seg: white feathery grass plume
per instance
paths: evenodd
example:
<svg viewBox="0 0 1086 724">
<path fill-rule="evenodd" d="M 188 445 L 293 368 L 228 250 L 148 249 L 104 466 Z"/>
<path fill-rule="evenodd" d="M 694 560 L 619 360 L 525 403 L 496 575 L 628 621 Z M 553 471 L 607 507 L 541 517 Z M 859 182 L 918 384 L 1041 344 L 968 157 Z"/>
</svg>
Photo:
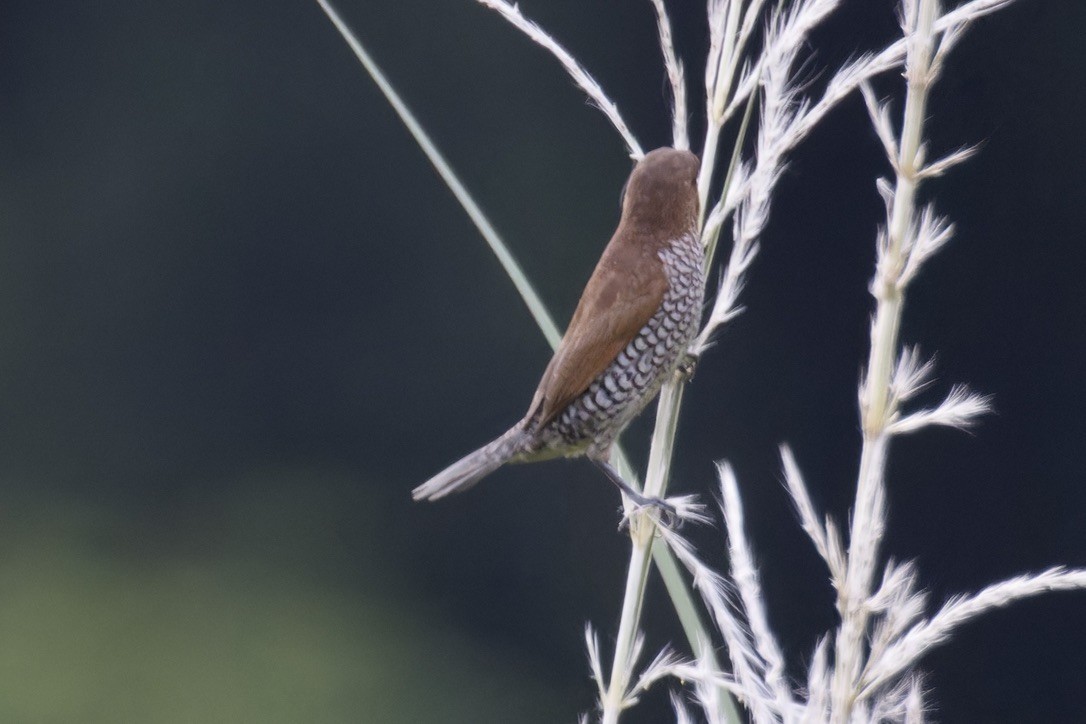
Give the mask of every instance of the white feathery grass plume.
<svg viewBox="0 0 1086 724">
<path fill-rule="evenodd" d="M 797 113 L 789 135 L 784 140 L 786 153 L 801 141 L 821 122 L 828 112 L 834 108 L 846 97 L 868 80 L 898 67 L 906 57 L 906 41 L 902 38 L 876 54 L 863 54 L 837 71 L 827 84 L 820 99 L 812 103 L 808 103 Z M 956 39 L 970 22 L 1005 7 L 1014 0 L 973 0 L 940 17 L 934 24 L 934 31 L 945 35 L 950 32 Z M 760 63 L 752 66 L 738 83 L 737 91 L 731 105 L 725 111 L 725 116 L 732 115 L 758 84 L 762 67 Z"/>
<path fill-rule="evenodd" d="M 681 660 L 668 666 L 667 670 L 662 672 L 684 686 L 694 685 L 693 699 L 702 710 L 710 724 L 724 724 L 732 719 L 722 717 L 717 701 L 721 692 L 727 692 L 741 700 L 749 695 L 749 690 L 740 685 L 732 676 L 721 673 L 710 665 L 706 666 L 706 659 L 701 659 L 696 664 Z M 782 717 L 778 717 L 773 721 L 779 721 Z M 764 721 L 755 717 L 754 721 Z"/>
<path fill-rule="evenodd" d="M 897 52 L 884 51 L 874 55 L 863 55 L 844 66 L 833 75 L 818 100 L 805 106 L 796 118 L 788 142 L 793 146 L 803 140 L 824 118 L 833 109 L 865 81 L 898 67 L 904 58 L 904 44 Z"/>
<path fill-rule="evenodd" d="M 739 313 L 737 301 L 743 286 L 746 272 L 759 251 L 757 240 L 768 221 L 773 192 L 784 170 L 786 154 L 802 139 L 789 139 L 797 116 L 807 104 L 800 100 L 801 87 L 794 73 L 798 58 L 810 32 L 837 8 L 839 0 L 807 0 L 780 14 L 775 14 L 766 31 L 766 39 L 757 71 L 762 88 L 754 164 L 736 166 L 737 172 L 707 216 L 703 236 L 707 260 L 711 264 L 720 230 L 727 216 L 734 213 L 732 248 L 708 320 L 691 348 L 696 356 L 707 349 L 716 330 Z M 704 158 L 699 182 L 704 210 L 708 196 L 711 166 Z M 715 148 L 720 129 L 711 122 L 707 131 L 706 154 Z"/>
<path fill-rule="evenodd" d="M 914 679 L 911 683 L 906 698 L 905 705 L 904 720 L 905 724 L 923 724 L 925 720 L 925 709 L 920 679 Z"/>
<path fill-rule="evenodd" d="M 788 112 L 789 134 L 781 134 L 775 139 L 779 145 L 781 157 L 798 144 L 822 117 L 805 120 L 811 104 L 808 100 L 798 104 L 802 83 L 790 76 L 800 51 L 805 48 L 808 35 L 838 7 L 840 0 L 808 0 L 780 13 L 775 13 L 767 29 L 765 42 L 758 61 L 747 68 L 728 107 L 723 110 L 723 117 L 729 117 L 747 99 L 757 85 L 761 83 L 767 99 L 774 93 L 782 100 L 796 104 Z M 821 115 L 837 104 L 855 85 L 850 86 L 843 92 L 832 92 L 840 81 L 839 76 L 851 67 L 847 66 L 834 76 L 819 103 L 824 109 Z M 778 79 L 769 83 L 778 89 L 767 87 L 767 78 Z M 881 70 L 887 70 L 897 64 L 889 63 Z"/>
<path fill-rule="evenodd" d="M 952 392 L 951 399 L 933 414 L 923 410 L 911 423 L 895 419 L 897 407 L 926 384 L 932 364 L 919 362 L 919 353 L 914 349 L 899 353 L 891 371 L 865 377 L 862 398 L 866 423 L 876 422 L 870 429 L 865 423 L 865 446 L 856 509 L 864 514 L 861 521 L 854 517 L 847 568 L 863 572 L 847 583 L 860 585 L 840 596 L 844 631 L 850 618 L 860 620 L 856 663 L 867 663 L 897 649 L 897 639 L 921 617 L 927 596 L 917 592 L 914 567 L 889 563 L 880 589 L 870 594 L 870 574 L 874 572 L 885 521 L 885 492 L 882 474 L 891 426 L 900 423 L 899 431 L 924 421 L 928 424 L 958 424 L 975 416 L 977 398 L 962 391 Z M 850 661 L 842 660 L 832 675 L 826 664 L 828 646 L 825 641 L 818 648 L 809 678 L 809 696 L 802 721 L 866 721 L 870 717 L 899 721 L 923 721 L 922 687 L 918 678 L 910 676 L 889 687 L 885 680 L 857 695 L 855 676 L 845 679 L 853 684 L 844 707 L 837 706 L 841 669 L 852 675 Z M 889 202 L 891 220 L 882 247 L 902 260 L 917 252 L 912 269 L 903 263 L 887 267 L 899 275 L 894 286 L 899 293 L 906 268 L 913 274 L 921 262 L 949 238 L 950 227 L 928 211 L 908 215 L 909 237 L 895 236 L 894 214 L 900 214 L 902 177 L 913 185 L 908 195 L 915 194 L 916 181 L 935 174 L 923 167 L 924 149 L 919 133 L 910 134 L 909 119 L 923 121 L 914 101 L 912 111 L 907 107 L 901 143 L 885 132 L 884 147 L 897 152 L 893 166 L 901 172 L 895 189 L 880 183 L 880 190 Z M 745 647 L 743 655 L 733 657 L 736 684 L 745 691 L 739 697 L 749 704 L 755 721 L 793 721 L 793 708 L 779 708 L 765 679 L 765 659 L 757 653 L 756 633 L 747 630 L 742 619 L 731 614 L 737 604 L 731 597 L 725 580 L 716 581 L 711 571 L 699 570 L 696 556 L 666 531 L 662 534 L 691 572 L 704 596 L 707 582 L 715 583 L 705 601 L 729 630 L 724 636 L 730 647 Z M 797 113 L 792 139 L 800 137 L 829 109 L 826 101 L 853 89 L 887 57 L 881 54 L 856 65 L 837 78 L 822 101 Z M 820 527 L 793 461 L 787 477 L 806 529 L 813 531 L 812 538 L 828 552 L 823 556 L 829 561 L 846 559 L 831 519 Z M 869 657 L 865 660 L 862 639 L 870 617 L 877 617 Z M 927 28 L 949 28 L 958 33 L 961 27 L 933 19 L 937 13 L 929 2 Z M 974 13 L 988 12 L 1004 3 L 970 3 L 965 10 Z M 873 346 L 886 330 L 877 313 L 872 325 Z M 882 395 L 880 416 L 869 415 L 875 389 Z M 905 15 L 914 19 L 910 27 L 916 29 L 920 6 L 911 1 Z M 961 151 L 934 170 L 939 173 L 966 156 Z M 945 43 L 929 45 L 928 58 L 932 59 L 947 47 Z M 912 52 L 925 46 L 913 39 L 907 48 Z M 959 21 L 967 15 L 961 9 L 949 15 Z M 893 327 L 891 350 L 896 349 L 897 323 Z M 926 84 L 935 79 L 930 64 Z M 877 297 L 885 289 L 872 285 Z M 1081 587 L 1081 582 L 1068 582 L 1067 587 Z M 751 175 L 741 169 L 740 178 Z"/>
<path fill-rule="evenodd" d="M 701 612 L 694 602 L 689 585 L 684 577 L 679 563 L 669 548 L 664 544 L 654 542 L 651 549 L 653 559 L 668 591 L 677 616 L 687 637 L 690 648 L 700 665 L 720 679 L 724 677 L 709 630 L 703 621 Z M 697 684 L 714 690 L 704 699 L 712 701 L 713 705 L 707 712 L 711 724 L 740 724 L 741 716 L 734 700 L 727 692 L 729 687 L 722 683 L 716 689 L 717 684 L 707 685 Z"/>
<path fill-rule="evenodd" d="M 706 63 L 706 75 L 705 79 L 707 126 L 701 154 L 702 163 L 698 180 L 700 209 L 704 218 L 708 203 L 710 187 L 714 170 L 723 118 L 717 110 L 719 96 L 728 94 L 731 84 L 731 74 L 735 69 L 728 66 L 733 51 L 739 19 L 739 0 L 708 0 L 708 22 L 710 33 L 710 47 Z"/>
<path fill-rule="evenodd" d="M 936 77 L 930 72 L 936 37 L 934 27 L 939 11 L 937 0 L 904 0 L 902 17 L 905 36 L 907 92 L 900 138 L 895 142 L 882 141 L 885 147 L 897 150 L 897 157 L 891 161 L 897 175 L 889 205 L 887 229 L 878 242 L 879 256 L 871 289 L 877 304 L 871 331 L 871 349 L 860 396 L 863 440 L 849 545 L 847 570 L 843 589 L 839 592 L 838 608 L 841 619 L 835 642 L 835 668 L 831 689 L 833 724 L 846 724 L 853 719 L 859 704 L 855 695 L 866 657 L 866 639 L 871 611 L 867 606 L 885 524 L 885 468 L 889 435 L 886 429 L 897 413 L 892 392 L 893 363 L 898 357 L 898 339 L 903 306 L 903 290 L 899 275 L 905 267 L 910 244 L 907 235 L 913 222 L 916 190 L 915 163 L 920 151 L 927 96 Z M 880 112 L 872 115 L 878 125 Z M 880 133 L 888 132 L 888 122 Z"/>
<path fill-rule="evenodd" d="M 720 697 L 722 692 L 728 692 L 736 696 L 743 696 L 745 692 L 731 676 L 721 673 L 715 663 L 703 656 L 692 662 L 677 656 L 670 656 L 654 668 L 653 677 L 656 680 L 666 677 L 672 677 L 682 685 L 694 685 L 694 699 L 702 709 L 709 724 L 725 724 L 734 720 L 721 706 Z M 684 716 L 692 721 L 691 715 L 684 701 L 673 689 L 669 693 L 673 702 L 681 705 L 681 713 L 677 713 L 680 722 Z"/>
<path fill-rule="evenodd" d="M 734 689 L 736 685 L 733 679 L 724 675 L 717 664 L 704 655 L 698 655 L 695 665 L 700 678 L 684 679 L 680 672 L 679 681 L 689 680 L 693 682 L 695 699 L 701 707 L 709 724 L 726 724 L 734 719 L 726 708 L 722 707 L 722 698 L 726 696 L 729 703 L 735 695 Z"/>
<path fill-rule="evenodd" d="M 709 316 L 698 337 L 691 346 L 691 353 L 697 356 L 705 352 L 713 343 L 713 337 L 720 328 L 744 312 L 745 307 L 737 303 L 745 285 L 745 273 L 760 249 L 756 242 L 746 249 L 746 255 L 729 264 L 727 269 L 729 281 L 721 280 Z"/>
<path fill-rule="evenodd" d="M 647 516 L 640 516 L 632 521 L 629 527 L 632 544 L 631 564 L 628 568 L 619 628 L 609 677 L 600 702 L 602 724 L 616 724 L 626 704 L 628 690 L 633 674 L 633 669 L 641 644 L 641 633 L 637 626 L 644 597 L 651 547 L 651 532 L 646 540 L 644 531 L 654 528 L 654 522 Z"/>
<path fill-rule="evenodd" d="M 707 21 L 709 32 L 709 46 L 705 71 L 704 85 L 707 99 L 713 98 L 716 84 L 720 68 L 719 59 L 722 52 L 729 8 L 729 0 L 707 0 Z"/>
<path fill-rule="evenodd" d="M 678 149 L 688 150 L 690 146 L 688 130 L 688 115 L 684 67 L 678 58 L 675 50 L 670 20 L 663 0 L 651 0 L 656 15 L 658 32 L 662 54 L 672 93 L 673 146 Z"/>
<path fill-rule="evenodd" d="M 616 724 L 621 712 L 624 693 L 632 676 L 633 660 L 629 654 L 639 627 L 639 622 L 649 568 L 649 561 L 659 547 L 656 543 L 655 532 L 665 530 L 659 527 L 651 515 L 640 515 L 630 521 L 631 549 L 622 608 L 602 720 L 602 724 Z M 644 493 L 653 497 L 664 497 L 669 477 L 671 459 L 683 386 L 676 377 L 663 384 L 658 400 L 656 423 L 651 442 Z M 690 642 L 698 657 L 706 661 L 715 661 L 715 655 L 710 644 L 711 638 L 699 635 Z M 721 697 L 718 716 L 730 722 L 739 722 L 740 716 L 733 702 L 728 697 Z M 672 556 L 679 555 L 674 547 L 666 547 Z M 698 615 L 689 611 L 682 615 L 689 617 Z M 695 576 L 694 587 L 700 583 Z M 662 574 L 667 566 L 660 566 Z"/>
<path fill-rule="evenodd" d="M 826 540 L 829 547 L 829 559 L 834 562 L 831 568 L 831 581 L 836 591 L 840 592 L 844 586 L 844 580 L 847 569 L 847 556 L 840 528 L 832 517 L 826 515 Z M 835 570 L 839 571 L 839 575 L 832 573 Z"/>
<path fill-rule="evenodd" d="M 712 0 L 709 5 L 709 20 L 711 29 L 724 28 L 711 37 L 706 79 L 708 122 L 703 156 L 714 158 L 722 125 L 750 96 L 759 82 L 763 83 L 766 65 L 786 63 L 786 71 L 790 70 L 797 54 L 804 47 L 806 35 L 836 8 L 840 0 L 803 0 L 786 11 L 774 10 L 770 14 L 766 40 L 755 62 L 747 62 L 743 68 L 739 67 L 753 30 L 762 13 L 765 0 L 753 0 L 743 13 L 741 0 Z M 707 209 L 708 188 L 714 168 L 703 165 L 699 185 L 702 190 L 702 209 Z M 742 73 L 737 89 L 732 93 L 733 82 L 740 69 Z"/>
<path fill-rule="evenodd" d="M 922 654 L 948 637 L 951 630 L 983 612 L 1021 598 L 1055 590 L 1074 590 L 1086 588 L 1086 572 L 1057 569 L 996 584 L 973 596 L 952 599 L 930 621 L 921 620 L 927 595 L 917 591 L 917 576 L 914 564 L 890 562 L 884 570 L 882 583 L 866 602 L 866 608 L 878 621 L 863 678 L 863 689 L 857 689 L 849 704 L 851 721 L 924 721 L 923 685 L 919 677 L 911 672 Z M 839 719 L 839 710 L 831 708 L 831 675 L 828 664 L 828 640 L 824 639 L 817 646 L 808 672 L 807 701 L 793 701 L 789 693 L 785 702 L 768 698 L 773 690 L 764 679 L 768 665 L 756 631 L 758 624 L 750 619 L 750 612 L 759 610 L 762 604 L 748 605 L 752 596 L 760 596 L 760 590 L 743 580 L 751 557 L 732 542 L 734 567 L 727 581 L 705 568 L 695 573 L 701 591 L 708 591 L 707 603 L 713 610 L 725 609 L 724 618 L 734 618 L 728 626 L 739 633 L 735 638 L 746 647 L 745 657 L 736 665 L 750 667 L 746 677 L 722 678 L 702 672 L 673 656 L 663 653 L 644 680 L 657 680 L 668 674 L 688 683 L 711 682 L 720 688 L 737 690 L 737 695 L 750 706 L 754 722 L 772 721 L 820 723 Z M 730 537 L 743 530 L 741 517 L 727 512 L 737 510 L 737 492 L 733 477 L 724 465 L 721 475 Z M 685 541 L 669 530 L 664 534 L 679 551 L 679 559 L 694 570 L 703 566 Z M 741 601 L 736 602 L 729 587 L 732 583 L 739 589 Z M 740 619 L 733 611 L 744 614 Z M 703 583 L 713 584 L 707 590 Z"/>
<path fill-rule="evenodd" d="M 956 34 L 963 27 L 975 20 L 1004 8 L 1012 4 L 1015 0 L 974 0 L 963 4 L 941 16 L 934 25 L 934 30 L 939 33 L 953 32 Z"/>
<path fill-rule="evenodd" d="M 955 385 L 951 389 L 946 399 L 935 408 L 925 409 L 910 413 L 888 424 L 885 429 L 887 434 L 894 435 L 907 434 L 929 426 L 939 425 L 959 429 L 968 429 L 977 423 L 977 418 L 991 410 L 991 397 L 971 393 L 966 385 Z"/>
<path fill-rule="evenodd" d="M 731 67 L 730 74 L 733 78 L 738 70 L 741 81 L 737 84 L 726 105 L 722 110 L 718 109 L 721 123 L 726 122 L 742 103 L 746 101 L 756 86 L 764 53 L 759 53 L 756 59 L 746 61 L 741 69 L 739 65 L 751 36 L 762 15 L 765 0 L 752 0 L 744 12 L 742 24 L 730 58 L 725 61 Z"/>
<path fill-rule="evenodd" d="M 900 682 L 877 698 L 870 702 L 862 701 L 857 706 L 867 710 L 858 721 L 869 722 L 906 722 L 910 696 L 920 694 L 919 677 L 911 677 Z"/>
<path fill-rule="evenodd" d="M 821 99 L 798 116 L 795 131 L 797 142 L 806 136 L 841 100 L 866 81 L 899 66 L 906 57 L 907 49 L 905 39 L 901 39 L 877 53 L 862 55 L 838 71 L 828 84 Z M 969 23 L 1009 5 L 1014 0 L 972 0 L 941 16 L 933 25 L 933 32 L 943 34 L 952 33 L 956 39 Z"/>
<path fill-rule="evenodd" d="M 710 260 L 723 219 L 733 210 L 737 210 L 735 224 L 737 230 L 718 296 L 707 325 L 690 349 L 696 355 L 705 350 L 716 327 L 740 312 L 736 304 L 746 273 L 759 248 L 756 240 L 768 218 L 770 196 L 783 170 L 784 153 L 796 146 L 803 136 L 794 134 L 795 127 L 809 131 L 814 122 L 802 126 L 795 121 L 807 104 L 798 102 L 799 83 L 792 73 L 809 32 L 838 6 L 838 0 L 803 0 L 786 12 L 773 12 L 757 73 L 763 87 L 756 161 L 750 168 L 738 164 L 739 146 L 734 150 L 732 167 L 715 214 L 710 214 L 712 225 L 706 224 L 702 236 Z M 709 5 L 711 48 L 706 81 L 709 116 L 698 185 L 704 215 L 716 157 L 722 115 L 744 45 L 751 33 L 762 5 L 758 0 L 750 4 L 744 17 L 740 0 L 713 0 Z M 627 579 L 626 603 L 637 604 L 631 609 L 624 604 L 610 683 L 612 700 L 625 675 L 615 673 L 628 659 L 625 653 L 637 625 L 647 569 L 648 539 L 654 526 L 650 520 L 646 526 L 630 525 L 634 539 Z M 660 392 L 645 488 L 646 494 L 662 498 L 667 485 L 677 417 L 683 389 L 676 381 L 668 381 Z M 822 104 L 827 108 L 841 98 Z M 733 189 L 741 181 L 742 192 Z M 739 145 L 745 133 L 741 128 Z"/>
<path fill-rule="evenodd" d="M 799 718 L 799 724 L 822 724 L 829 719 L 829 701 L 830 679 L 831 673 L 828 662 L 829 646 L 829 640 L 824 637 L 817 642 L 808 672 L 807 681 L 807 701 L 803 712 Z"/>
<path fill-rule="evenodd" d="M 695 724 L 695 720 L 689 708 L 687 707 L 680 694 L 672 690 L 669 694 L 669 699 L 676 718 L 676 724 Z"/>
<path fill-rule="evenodd" d="M 717 707 L 709 700 L 721 691 L 727 691 L 739 696 L 743 695 L 744 691 L 733 677 L 721 673 L 703 659 L 693 662 L 677 657 L 659 668 L 655 675 L 658 679 L 666 676 L 676 679 L 681 685 L 694 684 L 697 690 L 694 698 L 707 715 L 710 722 L 725 721 L 716 716 Z M 705 697 L 700 688 L 705 686 Z"/>
<path fill-rule="evenodd" d="M 789 446 L 781 445 L 779 449 L 781 455 L 784 478 L 802 527 L 814 544 L 816 550 L 825 562 L 830 572 L 834 587 L 839 588 L 844 579 L 846 564 L 840 540 L 832 541 L 838 535 L 834 527 L 831 534 L 828 523 L 825 527 L 819 519 L 797 463 Z"/>
<path fill-rule="evenodd" d="M 888 610 L 900 597 L 902 589 L 908 585 L 912 573 L 910 570 L 912 563 L 899 565 L 892 559 L 887 562 L 882 573 L 882 581 L 878 589 L 871 594 L 866 603 L 872 613 L 877 614 Z"/>
<path fill-rule="evenodd" d="M 644 648 L 645 641 L 643 632 L 639 630 L 634 638 L 634 642 L 629 654 L 630 660 L 628 669 L 632 672 L 635 666 L 640 659 Z M 622 695 L 621 710 L 628 708 L 633 703 L 637 701 L 635 697 L 631 703 L 632 692 L 634 685 L 631 685 Z"/>
<path fill-rule="evenodd" d="M 920 177 L 926 179 L 935 178 L 943 175 L 950 169 L 974 156 L 979 149 L 979 145 L 964 146 L 953 152 L 934 162 L 927 164 L 919 173 Z"/>
<path fill-rule="evenodd" d="M 625 708 L 629 708 L 637 703 L 641 694 L 645 692 L 658 681 L 672 675 L 676 667 L 685 663 L 682 657 L 669 647 L 665 647 L 641 673 L 636 682 L 627 693 L 625 699 Z"/>
<path fill-rule="evenodd" d="M 748 100 L 758 87 L 760 80 L 760 75 L 763 59 L 762 55 L 753 63 L 746 63 L 741 70 L 739 80 L 736 84 L 735 90 L 731 99 L 721 114 L 721 123 L 727 122 L 738 110 Z"/>
<path fill-rule="evenodd" d="M 616 656 L 623 656 L 625 660 L 613 665 L 611 678 L 602 692 L 600 702 L 601 722 L 616 722 L 622 711 L 637 703 L 638 683 L 630 684 L 635 666 L 640 657 L 644 647 L 644 637 L 642 631 L 637 631 L 628 648 L 616 647 Z"/>
<path fill-rule="evenodd" d="M 608 118 L 627 144 L 631 158 L 638 160 L 644 156 L 644 151 L 622 117 L 616 105 L 605 93 L 595 78 L 577 62 L 570 53 L 550 35 L 535 23 L 524 16 L 517 5 L 508 3 L 503 0 L 477 0 L 481 5 L 494 10 L 533 41 L 547 50 L 559 61 L 578 86 L 588 95 L 591 100 Z"/>
<path fill-rule="evenodd" d="M 897 142 L 889 115 L 889 104 L 879 102 L 874 95 L 874 91 L 866 80 L 859 85 L 873 127 L 880 141 L 883 145 L 886 157 L 896 164 L 896 160 L 899 154 Z"/>
<path fill-rule="evenodd" d="M 602 708 L 602 703 L 606 693 L 606 687 L 604 679 L 600 650 L 599 637 L 590 623 L 585 624 L 585 636 L 586 648 L 589 660 L 591 675 L 597 686 L 598 692 L 598 703 Z"/>
<path fill-rule="evenodd" d="M 885 528 L 885 492 L 882 474 L 885 463 L 887 437 L 881 435 L 864 445 L 852 521 L 845 576 L 842 585 L 838 590 L 837 607 L 841 622 L 835 638 L 834 672 L 831 687 L 831 708 L 834 713 L 833 721 L 843 724 L 851 720 L 853 715 L 853 693 L 862 668 L 869 612 L 866 605 L 870 590 L 871 582 Z"/>
<path fill-rule="evenodd" d="M 700 560 L 689 542 L 672 529 L 660 528 L 658 534 L 693 577 L 694 584 L 724 639 L 732 665 L 732 677 L 736 686 L 736 694 L 750 711 L 755 721 L 776 721 L 777 699 L 765 682 L 763 662 L 751 639 L 751 635 L 745 623 L 737 614 L 737 603 L 730 583 Z"/>
<path fill-rule="evenodd" d="M 988 586 L 976 594 L 952 598 L 931 618 L 915 625 L 877 658 L 871 660 L 863 676 L 860 694 L 866 695 L 887 684 L 896 676 L 916 665 L 918 659 L 930 649 L 946 641 L 954 629 L 985 612 L 1008 605 L 1019 600 L 1049 592 L 1086 589 L 1086 570 L 1066 570 L 1056 567 L 1037 574 L 1020 576 Z"/>
<path fill-rule="evenodd" d="M 594 672 L 593 676 L 601 684 L 599 703 L 602 721 L 616 721 L 622 711 L 637 703 L 636 684 L 630 685 L 633 669 L 640 657 L 644 646 L 644 637 L 642 631 L 637 631 L 628 649 L 622 653 L 627 658 L 622 667 L 615 667 L 612 671 L 612 677 L 617 674 L 622 677 L 617 684 L 614 678 L 603 686 L 602 665 L 599 660 L 598 640 L 594 641 L 596 661 L 593 662 Z M 594 670 L 598 665 L 599 669 L 598 675 Z"/>
<path fill-rule="evenodd" d="M 898 285 L 906 285 L 915 277 L 924 262 L 944 246 L 953 237 L 954 227 L 949 221 L 935 213 L 930 204 L 922 209 L 918 220 L 914 221 L 913 226 L 908 233 L 907 259 L 898 281 Z M 917 173 L 917 179 L 925 178 L 927 174 Z"/>
<path fill-rule="evenodd" d="M 868 605 L 878 617 L 871 639 L 869 659 L 876 657 L 897 639 L 903 632 L 923 615 L 928 597 L 926 593 L 917 590 L 917 577 L 915 566 L 911 563 L 896 565 L 891 562 L 887 565 L 880 588 L 869 600 Z"/>
<path fill-rule="evenodd" d="M 838 602 L 842 620 L 836 643 L 836 667 L 832 684 L 833 722 L 848 722 L 863 703 L 856 695 L 866 657 L 881 654 L 904 626 L 917 618 L 925 600 L 913 592 L 914 576 L 901 576 L 896 584 L 892 575 L 873 599 L 869 593 L 884 525 L 885 463 L 889 437 L 935 424 L 965 427 L 988 408 L 988 400 L 956 386 L 941 406 L 899 417 L 899 403 L 913 395 L 926 381 L 931 365 L 920 365 L 917 352 L 897 352 L 904 290 L 924 261 L 949 240 L 953 228 L 928 208 L 917 213 L 915 198 L 918 187 L 925 176 L 923 130 L 928 92 L 937 78 L 945 49 L 959 38 L 962 22 L 1006 3 L 974 2 L 940 18 L 938 4 L 933 0 L 904 0 L 901 17 L 905 38 L 889 50 L 902 49 L 906 56 L 907 93 L 900 137 L 894 137 L 886 107 L 877 103 L 868 87 L 862 88 L 872 122 L 889 156 L 896 178 L 893 186 L 880 182 L 879 189 L 887 203 L 887 226 L 878 236 L 878 259 L 871 291 L 877 302 L 871 337 L 871 352 L 860 395 L 863 430 L 863 444 L 851 533 L 845 588 Z M 866 652 L 864 640 L 872 616 L 880 605 L 885 606 L 886 613 L 877 625 L 872 645 Z M 941 161 L 933 176 L 968 155 L 961 151 Z M 888 53 L 861 60 L 857 77 Z M 883 701 L 904 702 L 906 695 L 895 689 Z M 940 45 L 939 28 L 953 33 L 947 44 Z"/>
<path fill-rule="evenodd" d="M 726 462 L 720 462 L 717 467 L 723 502 L 722 508 L 729 542 L 729 557 L 731 568 L 731 580 L 740 596 L 754 646 L 765 666 L 764 678 L 766 687 L 774 694 L 777 712 L 787 713 L 793 705 L 791 694 L 786 683 L 784 658 L 768 620 L 759 575 L 744 529 L 742 505 L 734 472 Z"/>
<path fill-rule="evenodd" d="M 707 16 L 710 33 L 710 46 L 706 61 L 706 133 L 702 148 L 702 165 L 698 181 L 700 207 L 703 220 L 707 214 L 711 183 L 715 169 L 720 135 L 724 124 L 731 114 L 726 109 L 738 107 L 753 91 L 754 83 L 750 84 L 742 98 L 738 103 L 732 88 L 736 74 L 742 71 L 749 74 L 750 61 L 744 60 L 747 44 L 755 24 L 762 15 L 764 0 L 751 0 L 744 13 L 742 8 L 743 0 L 709 0 Z M 736 140 L 736 151 L 740 150 L 745 134 L 745 121 Z M 711 248 L 715 242 L 715 235 L 706 236 L 703 229 L 703 241 Z"/>
<path fill-rule="evenodd" d="M 898 360 L 891 378 L 891 394 L 897 402 L 907 401 L 931 384 L 931 378 L 934 368 L 934 360 L 921 361 L 919 346 L 913 345 L 904 348 L 899 356 Z"/>
</svg>

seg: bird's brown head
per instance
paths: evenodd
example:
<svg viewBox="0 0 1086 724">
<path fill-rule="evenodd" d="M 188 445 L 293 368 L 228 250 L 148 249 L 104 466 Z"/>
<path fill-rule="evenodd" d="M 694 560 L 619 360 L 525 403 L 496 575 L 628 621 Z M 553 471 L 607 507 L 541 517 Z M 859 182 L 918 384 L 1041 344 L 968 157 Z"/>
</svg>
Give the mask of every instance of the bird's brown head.
<svg viewBox="0 0 1086 724">
<path fill-rule="evenodd" d="M 648 231 L 661 240 L 673 239 L 696 229 L 698 210 L 697 179 L 700 167 L 700 160 L 692 152 L 666 147 L 651 151 L 639 161 L 631 173 L 624 190 L 622 209 L 622 223 Z"/>
</svg>

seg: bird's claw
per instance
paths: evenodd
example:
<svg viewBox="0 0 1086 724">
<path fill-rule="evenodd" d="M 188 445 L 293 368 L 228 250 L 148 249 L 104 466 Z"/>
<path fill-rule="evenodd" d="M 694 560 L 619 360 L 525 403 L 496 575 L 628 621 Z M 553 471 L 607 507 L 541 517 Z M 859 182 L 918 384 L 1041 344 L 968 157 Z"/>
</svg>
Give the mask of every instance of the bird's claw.
<svg viewBox="0 0 1086 724">
<path fill-rule="evenodd" d="M 683 354 L 677 366 L 677 372 L 680 378 L 685 382 L 691 381 L 694 377 L 697 365 L 700 359 L 700 354 L 688 351 Z"/>
<path fill-rule="evenodd" d="M 628 512 L 623 517 L 619 526 L 620 531 L 629 527 L 631 520 L 643 516 L 647 516 L 659 525 L 668 529 L 675 529 L 683 522 L 675 506 L 663 499 L 655 497 L 644 497 L 640 500 L 631 501 L 631 506 Z"/>
</svg>

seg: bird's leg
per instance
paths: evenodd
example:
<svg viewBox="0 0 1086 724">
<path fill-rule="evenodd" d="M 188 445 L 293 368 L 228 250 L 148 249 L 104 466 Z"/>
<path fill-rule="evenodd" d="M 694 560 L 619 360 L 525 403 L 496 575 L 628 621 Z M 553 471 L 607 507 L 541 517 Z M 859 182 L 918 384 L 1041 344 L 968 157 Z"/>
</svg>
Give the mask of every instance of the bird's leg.
<svg viewBox="0 0 1086 724">
<path fill-rule="evenodd" d="M 682 354 L 676 370 L 683 382 L 690 382 L 694 377 L 697 365 L 700 359 L 700 354 L 687 350 Z"/>
<path fill-rule="evenodd" d="M 599 459 L 592 460 L 618 488 L 639 508 L 652 507 L 657 509 L 661 514 L 661 523 L 669 528 L 673 528 L 678 517 L 675 507 L 661 498 L 646 496 L 637 491 L 624 480 L 621 475 L 607 460 Z"/>
</svg>

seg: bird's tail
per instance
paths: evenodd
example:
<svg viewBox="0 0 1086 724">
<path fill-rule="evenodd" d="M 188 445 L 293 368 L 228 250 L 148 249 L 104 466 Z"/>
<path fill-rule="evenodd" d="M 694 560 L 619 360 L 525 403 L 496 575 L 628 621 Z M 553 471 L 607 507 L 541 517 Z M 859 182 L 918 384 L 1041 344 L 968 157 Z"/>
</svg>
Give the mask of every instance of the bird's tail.
<svg viewBox="0 0 1086 724">
<path fill-rule="evenodd" d="M 520 451 L 520 447 L 527 433 L 518 425 L 513 428 L 494 441 L 461 459 L 413 490 L 412 494 L 413 500 L 436 500 L 451 494 L 461 492 L 471 487 L 511 459 Z"/>
</svg>

